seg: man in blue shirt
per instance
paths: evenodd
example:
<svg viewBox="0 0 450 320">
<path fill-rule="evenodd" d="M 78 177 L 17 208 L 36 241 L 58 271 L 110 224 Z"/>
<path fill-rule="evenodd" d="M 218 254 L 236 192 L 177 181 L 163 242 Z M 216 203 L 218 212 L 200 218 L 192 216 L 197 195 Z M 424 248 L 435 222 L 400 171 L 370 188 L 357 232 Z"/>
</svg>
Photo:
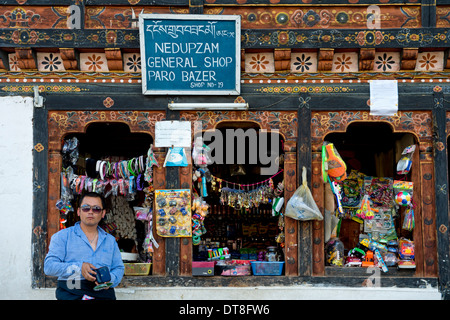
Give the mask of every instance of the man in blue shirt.
<svg viewBox="0 0 450 320">
<path fill-rule="evenodd" d="M 97 225 L 106 214 L 104 197 L 94 192 L 82 195 L 77 213 L 80 219 L 74 226 L 61 230 L 52 236 L 48 253 L 44 262 L 44 271 L 46 275 L 58 277 L 56 293 L 56 299 L 116 299 L 114 289 L 121 281 L 124 273 L 124 267 L 118 245 L 114 237 L 106 232 Z M 96 269 L 104 266 L 108 267 L 113 285 L 109 289 L 96 291 L 94 287 L 99 284 L 96 280 Z"/>
</svg>

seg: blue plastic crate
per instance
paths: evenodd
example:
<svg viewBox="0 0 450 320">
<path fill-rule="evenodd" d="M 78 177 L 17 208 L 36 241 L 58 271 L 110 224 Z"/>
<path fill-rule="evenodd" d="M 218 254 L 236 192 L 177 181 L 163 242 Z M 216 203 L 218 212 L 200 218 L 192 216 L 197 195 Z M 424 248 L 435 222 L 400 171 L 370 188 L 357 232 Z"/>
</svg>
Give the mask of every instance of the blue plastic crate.
<svg viewBox="0 0 450 320">
<path fill-rule="evenodd" d="M 256 261 L 252 261 L 251 263 L 253 275 L 260 276 L 267 276 L 271 275 L 274 276 L 278 276 L 282 275 L 283 270 L 284 262 L 276 262 Z"/>
</svg>

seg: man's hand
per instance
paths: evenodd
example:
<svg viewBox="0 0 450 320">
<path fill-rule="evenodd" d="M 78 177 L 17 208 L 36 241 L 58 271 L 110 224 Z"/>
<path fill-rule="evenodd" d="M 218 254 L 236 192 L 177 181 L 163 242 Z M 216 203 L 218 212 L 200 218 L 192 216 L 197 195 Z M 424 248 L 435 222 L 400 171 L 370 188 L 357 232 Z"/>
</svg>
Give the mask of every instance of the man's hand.
<svg viewBox="0 0 450 320">
<path fill-rule="evenodd" d="M 91 263 L 84 262 L 82 265 L 81 272 L 82 276 L 87 280 L 92 282 L 96 281 L 96 274 L 94 265 L 90 264 Z"/>
</svg>

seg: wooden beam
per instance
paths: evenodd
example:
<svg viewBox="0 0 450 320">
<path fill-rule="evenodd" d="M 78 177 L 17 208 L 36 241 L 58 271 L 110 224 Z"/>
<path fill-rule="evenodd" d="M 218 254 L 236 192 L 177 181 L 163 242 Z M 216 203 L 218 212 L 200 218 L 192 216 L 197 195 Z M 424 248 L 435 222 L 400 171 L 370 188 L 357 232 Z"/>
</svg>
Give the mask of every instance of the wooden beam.
<svg viewBox="0 0 450 320">
<path fill-rule="evenodd" d="M 375 52 L 375 48 L 362 48 L 360 49 L 359 58 L 359 71 L 372 71 L 374 67 Z"/>
<path fill-rule="evenodd" d="M 304 165 L 307 169 L 307 179 L 313 183 L 312 178 L 311 166 L 312 162 L 312 157 L 310 140 L 311 132 L 311 111 L 309 103 L 305 103 L 312 98 L 307 94 L 301 93 L 299 100 L 299 106 L 298 117 L 299 121 L 298 126 L 298 146 L 297 150 L 298 158 L 297 168 L 298 186 L 301 182 L 302 169 Z M 312 260 L 313 256 L 312 251 L 312 222 L 308 221 L 299 222 L 298 231 L 299 235 L 298 239 L 299 249 L 299 255 L 298 259 L 299 271 L 299 276 L 311 276 L 313 272 L 313 267 Z M 328 55 L 327 58 L 332 57 L 332 55 Z"/>
<path fill-rule="evenodd" d="M 41 187 L 33 190 L 32 223 L 32 288 L 45 288 L 44 260 L 47 253 L 48 239 L 47 205 L 48 203 L 47 194 L 49 190 L 48 179 L 49 172 L 48 169 L 48 137 L 47 108 L 34 108 L 33 113 L 33 160 L 33 184 Z"/>
<path fill-rule="evenodd" d="M 278 72 L 290 72 L 291 51 L 291 49 L 275 49 L 274 52 L 274 59 L 275 71 Z"/>
<path fill-rule="evenodd" d="M 110 71 L 123 71 L 123 63 L 121 49 L 115 48 L 105 48 L 105 54 L 107 61 L 108 67 Z"/>
<path fill-rule="evenodd" d="M 192 237 L 186 237 L 180 239 L 180 276 L 188 276 L 192 275 L 193 246 Z M 180 188 L 192 190 L 192 169 L 191 152 L 186 152 L 187 160 L 189 165 L 186 167 L 180 167 L 179 174 Z"/>
<path fill-rule="evenodd" d="M 448 204 L 449 198 L 448 194 L 449 190 L 448 167 L 448 152 L 446 118 L 446 112 L 445 108 L 446 102 L 443 91 L 435 90 L 433 94 L 434 107 L 433 110 L 434 134 L 434 185 L 429 186 L 435 189 L 434 207 L 435 221 L 433 225 L 436 229 L 433 234 L 436 240 L 438 265 L 439 265 L 439 281 L 441 290 L 447 299 L 450 295 L 450 271 L 449 250 L 450 246 L 449 235 L 449 208 Z"/>
<path fill-rule="evenodd" d="M 23 71 L 26 70 L 37 70 L 37 65 L 35 57 L 32 49 L 30 48 L 15 48 L 16 58 L 17 56 L 19 68 Z"/>
<path fill-rule="evenodd" d="M 63 63 L 65 70 L 69 71 L 70 70 L 79 70 L 77 54 L 78 56 L 78 54 L 74 48 L 61 48 L 59 49 L 61 57 L 63 61 Z"/>
<path fill-rule="evenodd" d="M 358 49 L 363 48 L 431 48 L 448 47 L 447 38 L 441 36 L 448 33 L 447 28 L 417 28 L 412 32 L 402 29 L 384 29 L 378 30 L 356 29 L 298 29 L 292 30 L 293 41 L 286 43 L 278 41 L 279 34 L 287 31 L 283 29 L 241 29 L 241 49 L 270 49 L 281 48 L 285 49 L 326 48 Z M 80 29 L 34 29 L 32 38 L 29 34 L 31 29 L 3 28 L 0 40 L 0 47 L 25 48 L 60 48 L 106 48 L 139 49 L 139 31 L 135 29 Z M 356 33 L 364 35 L 362 39 L 355 37 Z M 25 35 L 17 39 L 17 33 Z"/>
<path fill-rule="evenodd" d="M 285 217 L 285 224 L 284 228 L 285 234 L 285 276 L 298 276 L 298 253 L 299 249 L 298 242 L 298 231 L 299 225 L 298 221 L 288 217 Z M 293 145 L 287 141 L 285 141 L 285 145 L 284 154 L 285 158 L 284 163 L 284 197 L 287 201 L 291 198 L 295 191 L 297 186 L 297 179 L 296 168 L 297 166 L 295 145 Z"/>
<path fill-rule="evenodd" d="M 154 250 L 152 258 L 152 275 L 157 275 L 162 276 L 166 275 L 166 258 L 165 238 L 158 235 L 156 228 L 158 223 L 153 223 L 153 235 L 159 246 L 158 248 L 154 247 Z M 153 184 L 155 189 L 164 189 L 166 186 L 166 171 L 162 164 L 163 164 L 165 159 L 166 153 L 162 151 L 158 148 L 154 148 L 154 154 L 156 159 L 160 167 L 154 167 L 153 172 Z"/>
<path fill-rule="evenodd" d="M 332 67 L 334 53 L 334 49 L 319 48 L 318 61 L 318 71 L 331 71 Z"/>
<path fill-rule="evenodd" d="M 204 1 L 202 0 L 189 0 L 189 13 L 192 14 L 203 14 L 204 10 Z"/>
<path fill-rule="evenodd" d="M 176 276 L 180 275 L 180 238 L 167 237 L 165 238 L 166 248 L 165 252 L 166 270 L 166 275 L 171 276 Z M 166 189 L 180 189 L 180 167 L 166 167 Z M 179 120 L 179 111 L 172 111 L 167 108 L 166 115 L 167 120 Z"/>
<path fill-rule="evenodd" d="M 401 65 L 401 70 L 414 70 L 416 65 L 416 61 L 418 56 L 418 48 L 405 48 L 402 50 Z"/>
</svg>

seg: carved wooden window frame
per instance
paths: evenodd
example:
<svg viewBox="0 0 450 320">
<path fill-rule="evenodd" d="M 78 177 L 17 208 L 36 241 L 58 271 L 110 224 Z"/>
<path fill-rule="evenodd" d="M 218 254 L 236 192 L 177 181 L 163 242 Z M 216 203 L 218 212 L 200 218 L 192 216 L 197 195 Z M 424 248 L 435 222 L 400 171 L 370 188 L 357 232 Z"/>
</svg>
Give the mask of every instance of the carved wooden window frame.
<svg viewBox="0 0 450 320">
<path fill-rule="evenodd" d="M 416 269 L 415 276 L 437 277 L 437 247 L 434 198 L 434 192 L 422 192 L 422 190 L 434 190 L 434 163 L 432 151 L 433 142 L 432 111 L 398 111 L 396 115 L 391 117 L 373 116 L 367 111 L 320 111 L 311 113 L 312 178 L 313 194 L 319 207 L 323 209 L 324 201 L 323 183 L 321 181 L 321 147 L 327 134 L 335 132 L 345 132 L 351 123 L 360 122 L 373 122 L 386 123 L 390 125 L 393 133 L 409 133 L 414 135 L 419 145 L 419 151 L 414 153 L 412 173 L 412 179 L 415 188 L 414 195 L 417 206 L 415 211 L 416 225 L 414 231 L 414 238 L 416 249 Z M 322 221 L 313 221 L 313 275 L 320 276 L 325 274 L 324 251 L 324 230 Z"/>
</svg>

